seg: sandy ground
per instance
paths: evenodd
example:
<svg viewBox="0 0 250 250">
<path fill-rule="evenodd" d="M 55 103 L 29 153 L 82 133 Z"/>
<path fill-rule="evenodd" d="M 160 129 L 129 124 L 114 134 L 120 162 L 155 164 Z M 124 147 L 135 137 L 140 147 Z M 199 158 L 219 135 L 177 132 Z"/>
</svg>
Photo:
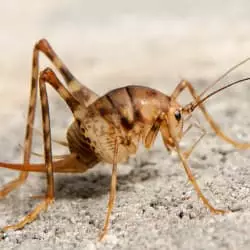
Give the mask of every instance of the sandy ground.
<svg viewBox="0 0 250 250">
<path fill-rule="evenodd" d="M 90 4 L 85 1 L 21 1 L 5 1 L 1 3 L 0 16 L 0 88 L 1 146 L 0 157 L 1 161 L 20 162 L 22 153 L 19 145 L 23 143 L 24 129 L 28 98 L 32 47 L 39 38 L 46 37 L 55 49 L 79 79 L 101 95 L 113 88 L 131 84 L 139 84 L 153 87 L 169 94 L 182 78 L 189 79 L 200 92 L 228 68 L 250 55 L 249 1 L 203 1 L 180 1 L 176 3 L 172 1 L 125 1 L 121 4 L 116 1 L 94 1 Z M 238 210 L 220 217 L 211 215 L 198 199 L 184 172 L 176 155 L 170 156 L 159 139 L 149 152 L 142 149 L 128 163 L 119 165 L 118 191 L 116 203 L 112 216 L 110 230 L 104 242 L 98 242 L 97 238 L 104 221 L 110 182 L 110 168 L 102 164 L 85 174 L 71 175 L 57 175 L 55 179 L 56 195 L 56 202 L 33 223 L 27 226 L 22 231 L 8 232 L 4 240 L 0 241 L 0 249 L 250 249 L 250 176 L 249 151 L 239 151 L 218 139 L 211 131 L 202 117 L 197 114 L 201 124 L 209 131 L 190 158 L 189 163 L 202 189 L 213 205 L 219 208 Z M 235 139 L 246 142 L 250 140 L 250 126 L 249 103 L 250 88 L 248 84 L 243 84 L 222 93 L 207 103 L 210 112 L 223 129 Z M 0 226 L 15 222 L 20 219 L 38 202 L 29 196 L 44 193 L 46 188 L 44 175 L 31 174 L 27 183 L 0 202 Z M 71 113 L 53 91 L 50 93 L 53 136 L 64 138 L 66 129 L 71 119 Z M 244 76 L 249 76 L 249 62 L 222 81 L 221 85 Z M 0 186 L 12 180 L 18 173 L 1 169 L 0 174 Z M 183 141 L 182 145 L 187 148 L 200 134 L 194 129 Z M 33 150 L 42 152 L 41 138 L 37 136 Z M 57 154 L 66 151 L 55 144 L 53 152 Z M 183 95 L 182 102 L 187 103 L 191 97 Z M 51 64 L 42 58 L 42 68 Z M 39 117 L 36 127 L 41 128 Z M 34 158 L 34 162 L 42 159 Z"/>
</svg>

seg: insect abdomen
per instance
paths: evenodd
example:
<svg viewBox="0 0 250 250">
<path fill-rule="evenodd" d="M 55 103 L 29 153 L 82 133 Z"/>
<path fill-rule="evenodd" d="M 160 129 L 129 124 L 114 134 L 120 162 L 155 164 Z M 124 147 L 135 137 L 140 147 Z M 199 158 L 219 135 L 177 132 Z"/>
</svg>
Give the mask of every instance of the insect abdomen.
<svg viewBox="0 0 250 250">
<path fill-rule="evenodd" d="M 79 158 L 78 160 L 82 162 L 86 165 L 90 167 L 94 166 L 95 164 L 99 162 L 99 160 L 96 155 L 93 147 L 91 144 L 91 140 L 82 133 L 76 121 L 74 121 L 70 126 L 67 132 L 67 138 L 69 146 L 70 151 L 75 153 L 77 154 Z"/>
<path fill-rule="evenodd" d="M 169 98 L 162 93 L 146 87 L 132 86 L 128 86 L 114 90 L 101 97 L 89 106 L 86 113 L 81 121 L 81 126 L 86 132 L 86 137 L 90 138 L 91 142 L 94 146 L 94 150 L 97 156 L 102 160 L 106 162 L 112 163 L 113 159 L 115 140 L 119 139 L 119 145 L 118 162 L 126 160 L 130 154 L 135 153 L 137 149 L 137 146 L 141 137 L 154 123 L 162 109 L 167 108 L 169 103 Z"/>
</svg>

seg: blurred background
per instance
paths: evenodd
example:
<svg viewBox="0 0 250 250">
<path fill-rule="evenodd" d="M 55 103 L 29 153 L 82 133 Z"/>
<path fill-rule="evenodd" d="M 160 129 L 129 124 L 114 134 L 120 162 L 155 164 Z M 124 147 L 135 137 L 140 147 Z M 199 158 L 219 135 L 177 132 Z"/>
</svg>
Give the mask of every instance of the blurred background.
<svg viewBox="0 0 250 250">
<path fill-rule="evenodd" d="M 6 111 L 10 108 L 15 109 L 18 102 L 26 101 L 29 87 L 30 71 L 33 44 L 41 38 L 47 38 L 57 52 L 78 78 L 92 88 L 102 93 L 116 86 L 127 84 L 144 84 L 162 88 L 166 91 L 171 91 L 173 86 L 183 77 L 193 81 L 200 79 L 208 81 L 215 78 L 229 67 L 250 55 L 249 1 L 243 1 L 172 1 L 140 1 L 88 1 L 76 0 L 32 1 L 2 0 L 0 11 L 0 54 L 0 82 L 1 100 Z M 46 60 L 44 67 L 50 65 Z"/>
<path fill-rule="evenodd" d="M 2 0 L 0 11 L 0 110 L 0 117 L 2 118 L 3 140 L 12 140 L 11 147 L 23 141 L 23 133 L 20 128 L 24 126 L 30 85 L 31 65 L 32 52 L 35 42 L 45 37 L 79 80 L 100 94 L 104 93 L 113 88 L 131 84 L 135 84 L 151 86 L 170 94 L 178 82 L 183 78 L 193 82 L 195 87 L 199 89 L 215 79 L 227 69 L 250 55 L 249 9 L 250 5 L 248 1 L 168 1 L 164 0 L 160 1 L 88 1 L 76 0 L 32 1 Z M 59 121 L 63 128 L 67 127 L 68 121 L 65 117 L 70 117 L 70 113 L 64 116 L 64 121 L 60 118 L 59 111 L 63 102 L 57 98 L 52 108 L 53 120 Z M 41 68 L 52 65 L 42 57 Z M 244 71 L 243 67 L 235 73 L 238 77 Z M 3 156 L 8 157 L 9 150 L 5 151 Z M 63 112 L 68 112 L 66 106 Z M 15 136 L 13 130 L 18 132 Z"/>
</svg>

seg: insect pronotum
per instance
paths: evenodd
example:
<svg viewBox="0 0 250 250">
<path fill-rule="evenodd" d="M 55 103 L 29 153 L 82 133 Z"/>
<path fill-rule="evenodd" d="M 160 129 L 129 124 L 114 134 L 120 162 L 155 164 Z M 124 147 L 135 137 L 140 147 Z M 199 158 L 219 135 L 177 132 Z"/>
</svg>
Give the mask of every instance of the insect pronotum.
<svg viewBox="0 0 250 250">
<path fill-rule="evenodd" d="M 47 176 L 47 192 L 42 202 L 38 204 L 35 208 L 18 223 L 4 227 L 1 232 L 5 232 L 10 229 L 17 230 L 36 219 L 39 213 L 47 208 L 54 200 L 54 173 L 82 173 L 93 167 L 100 162 L 112 163 L 112 175 L 107 213 L 100 239 L 106 235 L 116 194 L 117 170 L 117 164 L 124 161 L 132 154 L 136 154 L 140 141 L 147 149 L 152 146 L 158 133 L 161 133 L 166 148 L 170 151 L 176 151 L 182 163 L 184 169 L 198 196 L 212 213 L 223 214 L 227 211 L 214 208 L 202 193 L 186 161 L 196 144 L 185 153 L 180 150 L 179 143 L 184 133 L 183 129 L 184 119 L 192 113 L 194 109 L 199 108 L 214 131 L 219 137 L 237 148 L 244 149 L 249 148 L 250 144 L 239 143 L 225 135 L 213 120 L 204 107 L 203 102 L 221 90 L 241 82 L 249 80 L 250 78 L 245 78 L 227 85 L 203 97 L 206 91 L 232 70 L 249 60 L 248 58 L 233 67 L 205 90 L 202 94 L 198 95 L 191 84 L 184 80 L 180 82 L 169 97 L 159 91 L 147 87 L 137 86 L 127 86 L 113 90 L 101 97 L 79 82 L 71 73 L 46 40 L 42 39 L 34 46 L 32 66 L 31 88 L 24 145 L 24 158 L 22 164 L 0 163 L 0 167 L 4 167 L 21 171 L 19 177 L 8 183 L 0 191 L 0 198 L 4 198 L 9 193 L 24 183 L 28 176 L 29 172 L 45 172 Z M 67 132 L 67 143 L 59 142 L 69 147 L 70 154 L 62 155 L 59 160 L 52 161 L 50 119 L 47 92 L 47 84 L 52 86 L 71 109 L 74 119 Z M 45 163 L 37 164 L 30 163 L 34 121 L 38 89 L 40 94 L 42 112 L 44 155 Z M 40 52 L 45 54 L 61 74 L 68 88 L 63 85 L 51 69 L 47 68 L 39 73 L 39 56 Z M 178 95 L 187 88 L 194 100 L 185 106 L 181 106 L 177 101 Z"/>
</svg>

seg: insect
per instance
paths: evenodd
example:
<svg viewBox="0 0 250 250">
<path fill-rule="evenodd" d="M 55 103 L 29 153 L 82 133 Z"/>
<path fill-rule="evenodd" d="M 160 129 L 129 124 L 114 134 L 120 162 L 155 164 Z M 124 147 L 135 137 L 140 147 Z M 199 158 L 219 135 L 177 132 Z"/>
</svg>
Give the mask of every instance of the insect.
<svg viewBox="0 0 250 250">
<path fill-rule="evenodd" d="M 203 104 L 207 99 L 224 89 L 250 79 L 246 78 L 227 85 L 203 97 L 208 88 L 199 96 L 188 81 L 180 81 L 170 97 L 158 91 L 147 87 L 137 86 L 128 86 L 115 89 L 101 97 L 79 82 L 71 73 L 46 40 L 42 39 L 35 44 L 33 52 L 31 88 L 24 145 L 24 158 L 22 164 L 0 163 L 0 167 L 4 167 L 21 171 L 19 177 L 8 183 L 0 190 L 0 198 L 4 198 L 9 193 L 24 183 L 28 176 L 29 172 L 45 172 L 47 177 L 47 191 L 42 201 L 26 216 L 18 223 L 4 227 L 1 232 L 5 232 L 10 229 L 17 230 L 36 219 L 39 213 L 47 208 L 54 200 L 54 173 L 82 173 L 93 167 L 100 162 L 112 163 L 112 172 L 108 205 L 104 226 L 100 238 L 101 240 L 107 234 L 110 217 L 116 195 L 117 171 L 117 164 L 126 160 L 132 154 L 136 154 L 140 141 L 147 149 L 152 146 L 158 133 L 160 132 L 166 148 L 170 151 L 176 151 L 184 169 L 198 196 L 211 212 L 217 214 L 223 214 L 227 211 L 214 208 L 202 193 L 187 163 L 187 159 L 195 145 L 186 153 L 181 151 L 179 143 L 184 133 L 183 128 L 185 117 L 189 116 L 196 108 L 200 109 L 213 130 L 220 137 L 237 148 L 244 149 L 249 148 L 250 144 L 239 143 L 226 136 L 216 124 L 206 110 Z M 49 106 L 47 94 L 47 84 L 52 86 L 66 103 L 72 112 L 74 120 L 67 130 L 67 144 L 70 154 L 61 156 L 61 159 L 53 161 L 51 146 L 51 135 Z M 37 92 L 40 93 L 43 129 L 44 157 L 45 163 L 37 164 L 30 163 L 34 120 L 37 101 Z M 39 53 L 45 54 L 61 74 L 67 86 L 66 88 L 49 67 L 39 72 Z M 176 100 L 183 90 L 188 90 L 193 98 L 192 102 L 183 107 Z M 230 69 L 231 70 L 248 60 L 249 58 Z"/>
</svg>

